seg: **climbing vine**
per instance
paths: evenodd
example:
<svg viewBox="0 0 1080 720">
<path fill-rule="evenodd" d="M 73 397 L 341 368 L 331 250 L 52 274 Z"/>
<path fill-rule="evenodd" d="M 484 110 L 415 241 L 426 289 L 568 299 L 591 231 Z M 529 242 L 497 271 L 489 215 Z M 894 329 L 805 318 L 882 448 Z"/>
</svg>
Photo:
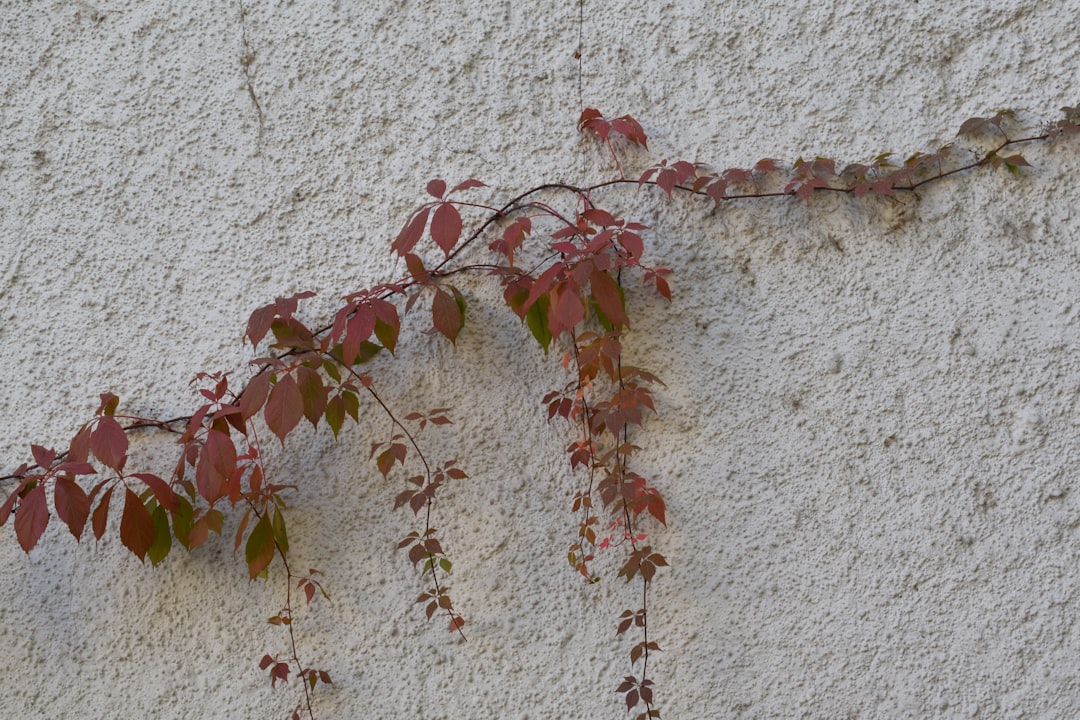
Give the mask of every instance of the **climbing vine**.
<svg viewBox="0 0 1080 720">
<path fill-rule="evenodd" d="M 718 172 L 698 162 L 663 160 L 628 176 L 628 158 L 642 158 L 649 142 L 643 127 L 629 115 L 611 119 L 590 108 L 580 115 L 577 129 L 596 138 L 609 155 L 616 176 L 588 187 L 555 182 L 533 187 L 497 207 L 473 199 L 482 182 L 470 178 L 451 186 L 440 178 L 426 184 L 427 198 L 408 217 L 389 249 L 403 259 L 407 272 L 394 281 L 351 292 L 324 326 L 310 326 L 297 315 L 311 291 L 276 300 L 252 312 L 244 335 L 258 353 L 244 382 L 229 373 L 198 374 L 192 382 L 203 402 L 189 416 L 158 420 L 123 413 L 117 395 L 103 392 L 97 410 L 62 451 L 31 444 L 32 459 L 1 479 L 10 489 L 0 508 L 0 526 L 11 519 L 19 546 L 30 553 L 55 514 L 78 541 L 89 524 L 95 540 L 105 535 L 110 512 L 119 511 L 119 539 L 139 560 L 160 564 L 177 543 L 191 551 L 223 531 L 226 511 L 238 516 L 233 548 L 243 552 L 250 578 L 266 577 L 276 557 L 284 570 L 285 601 L 269 622 L 286 631 L 287 650 L 263 656 L 258 664 L 273 684 L 298 679 L 302 692 L 292 716 L 315 718 L 313 692 L 332 675 L 302 659 L 293 605 L 329 597 L 318 569 L 296 572 L 289 550 L 285 495 L 299 488 L 269 474 L 264 459 L 276 441 L 281 453 L 290 434 L 306 420 L 314 427 L 325 424 L 336 438 L 366 403 L 389 418 L 390 432 L 371 439 L 370 456 L 381 476 L 401 479 L 392 506 L 412 513 L 414 526 L 397 543 L 423 582 L 416 602 L 429 620 L 439 616 L 449 631 L 467 638 L 468 622 L 452 599 L 449 581 L 453 567 L 434 519 L 441 489 L 467 478 L 466 462 L 432 456 L 424 447 L 425 432 L 453 421 L 449 407 L 398 412 L 382 393 L 368 362 L 378 354 L 395 354 L 406 317 L 455 343 L 468 317 L 466 295 L 453 282 L 462 274 L 486 276 L 501 287 L 504 301 L 542 349 L 561 363 L 567 380 L 540 399 L 549 421 L 566 424 L 568 464 L 581 478 L 569 505 L 577 520 L 567 552 L 568 565 L 587 583 L 599 580 L 591 565 L 597 549 L 622 548 L 623 560 L 617 575 L 640 588 L 634 606 L 610 609 L 617 635 L 630 635 L 628 675 L 612 683 L 637 720 L 661 717 L 652 660 L 661 647 L 649 627 L 650 588 L 668 562 L 655 535 L 668 521 L 661 484 L 641 474 L 635 462 L 647 419 L 657 412 L 655 394 L 663 383 L 654 370 L 624 363 L 623 344 L 633 323 L 625 297 L 640 287 L 670 303 L 672 269 L 653 264 L 647 252 L 648 226 L 610 211 L 606 198 L 618 188 L 659 190 L 669 199 L 680 193 L 719 206 L 728 202 L 792 196 L 805 201 L 825 192 L 891 197 L 913 193 L 929 183 L 986 166 L 1018 174 L 1029 165 L 1015 146 L 1080 133 L 1080 109 L 1067 106 L 1063 118 L 1026 132 L 1011 111 L 967 120 L 960 127 L 961 142 L 899 160 L 889 153 L 842 167 L 830 158 L 797 159 L 789 168 L 772 159 Z M 129 465 L 129 432 L 151 428 L 177 435 L 178 458 L 170 471 L 133 470 Z M 435 263 L 423 261 L 427 240 L 442 255 Z"/>
</svg>

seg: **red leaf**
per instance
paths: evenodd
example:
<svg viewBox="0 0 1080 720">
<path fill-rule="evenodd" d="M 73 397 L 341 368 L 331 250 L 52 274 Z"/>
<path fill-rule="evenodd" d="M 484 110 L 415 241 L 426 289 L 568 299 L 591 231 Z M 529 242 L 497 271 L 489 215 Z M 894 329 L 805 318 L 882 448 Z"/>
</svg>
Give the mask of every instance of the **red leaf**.
<svg viewBox="0 0 1080 720">
<path fill-rule="evenodd" d="M 8 496 L 0 507 L 0 526 L 6 523 L 11 514 L 14 507 L 24 489 L 32 481 L 29 479 L 24 479 L 12 493 Z M 25 464 L 21 469 L 25 469 Z M 35 476 L 36 479 L 41 476 Z"/>
<path fill-rule="evenodd" d="M 462 221 L 458 211 L 451 203 L 440 203 L 432 218 L 431 229 L 432 238 L 443 251 L 448 256 L 453 247 L 459 240 L 462 228 Z"/>
<path fill-rule="evenodd" d="M 259 308 L 252 312 L 249 318 L 246 332 L 246 336 L 250 339 L 253 345 L 257 345 L 264 338 L 277 314 L 274 303 Z"/>
<path fill-rule="evenodd" d="M 438 287 L 432 305 L 433 324 L 436 330 L 454 343 L 463 325 L 463 315 L 457 299 Z"/>
<path fill-rule="evenodd" d="M 603 115 L 598 109 L 592 108 L 585 108 L 578 120 L 577 127 L 579 132 L 589 129 L 595 131 L 601 140 L 607 140 L 610 129 L 610 123 L 603 119 Z"/>
<path fill-rule="evenodd" d="M 537 300 L 542 295 L 547 294 L 559 273 L 563 271 L 566 267 L 564 263 L 559 262 L 546 269 L 532 285 L 529 290 L 529 294 L 525 302 L 522 306 L 519 315 L 523 315 Z"/>
<path fill-rule="evenodd" d="M 48 523 L 49 516 L 43 484 L 38 484 L 19 500 L 14 522 L 15 531 L 20 545 L 27 554 L 37 543 Z"/>
<path fill-rule="evenodd" d="M 211 429 L 208 433 L 200 454 L 196 471 L 196 479 L 199 495 L 212 504 L 226 494 L 229 481 L 236 467 L 236 450 L 229 436 L 218 430 Z"/>
<path fill-rule="evenodd" d="M 581 217 L 585 218 L 591 224 L 601 227 L 610 227 L 616 225 L 616 220 L 612 214 L 599 208 L 591 207 L 581 213 Z"/>
<path fill-rule="evenodd" d="M 481 181 L 474 179 L 467 179 L 450 190 L 450 193 L 454 193 L 465 190 L 478 187 L 487 187 L 487 185 Z"/>
<path fill-rule="evenodd" d="M 267 424 L 271 430 L 279 439 L 283 446 L 285 437 L 296 427 L 303 415 L 303 398 L 301 392 L 296 383 L 290 375 L 284 374 L 270 392 L 265 409 L 265 416 Z"/>
<path fill-rule="evenodd" d="M 647 137 L 641 125 L 629 115 L 625 115 L 610 122 L 611 130 L 622 135 L 631 142 L 647 149 Z"/>
<path fill-rule="evenodd" d="M 47 470 L 51 467 L 56 455 L 55 450 L 50 449 L 46 449 L 40 446 L 31 444 L 31 448 L 32 454 L 38 466 L 43 470 Z"/>
<path fill-rule="evenodd" d="M 137 495 L 128 488 L 125 493 L 125 503 L 121 519 L 120 535 L 123 544 L 143 561 L 147 551 L 153 543 L 155 535 L 155 529 L 151 515 Z"/>
<path fill-rule="evenodd" d="M 263 371 L 255 375 L 248 383 L 240 397 L 239 404 L 242 419 L 247 420 L 254 416 L 263 406 L 266 400 L 270 385 L 269 372 Z"/>
<path fill-rule="evenodd" d="M 54 489 L 54 503 L 59 517 L 69 528 L 74 537 L 79 540 L 84 529 L 86 521 L 89 515 L 90 503 L 85 491 L 72 478 L 58 477 Z"/>
<path fill-rule="evenodd" d="M 168 483 L 158 476 L 147 473 L 134 473 L 132 476 L 140 480 L 149 487 L 159 504 L 167 510 L 174 512 L 178 510 L 178 504 L 176 495 Z"/>
<path fill-rule="evenodd" d="M 112 494 L 115 487 L 110 487 L 104 494 L 92 514 L 92 527 L 96 540 L 100 540 L 105 532 L 109 506 Z"/>
<path fill-rule="evenodd" d="M 73 438 L 69 446 L 69 451 L 66 460 L 69 462 L 85 462 L 89 459 L 90 453 L 90 429 L 88 424 L 82 426 Z"/>
<path fill-rule="evenodd" d="M 441 179 L 433 179 L 427 184 L 426 189 L 427 193 L 440 200 L 444 197 L 446 190 L 446 183 Z"/>
<path fill-rule="evenodd" d="M 109 416 L 102 416 L 91 434 L 90 441 L 90 448 L 93 453 L 102 463 L 118 472 L 122 471 L 125 462 L 128 445 L 128 440 L 123 429 L 115 419 Z"/>
<path fill-rule="evenodd" d="M 618 241 L 634 260 L 639 260 L 643 253 L 643 242 L 641 238 L 638 234 L 624 231 L 618 234 Z"/>
<path fill-rule="evenodd" d="M 557 297 L 549 309 L 549 326 L 552 337 L 558 337 L 564 331 L 574 327 L 584 318 L 584 309 L 577 286 L 571 281 L 565 281 L 557 287 Z"/>
<path fill-rule="evenodd" d="M 430 207 L 424 207 L 415 214 L 403 228 L 394 242 L 391 246 L 391 250 L 402 257 L 410 253 L 422 236 L 425 229 L 430 211 Z"/>
</svg>

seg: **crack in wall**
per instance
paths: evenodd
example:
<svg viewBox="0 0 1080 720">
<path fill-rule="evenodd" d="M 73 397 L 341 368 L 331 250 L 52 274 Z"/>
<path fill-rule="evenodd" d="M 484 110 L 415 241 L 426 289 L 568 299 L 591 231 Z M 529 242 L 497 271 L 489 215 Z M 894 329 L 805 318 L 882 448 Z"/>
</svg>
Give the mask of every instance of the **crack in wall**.
<svg viewBox="0 0 1080 720">
<path fill-rule="evenodd" d="M 248 37 L 246 17 L 246 11 L 242 1 L 238 0 L 242 37 L 243 53 L 240 59 L 240 63 L 243 69 L 246 86 L 249 97 L 256 110 L 257 116 L 258 130 L 256 146 L 256 153 L 260 155 L 265 126 L 265 118 L 263 109 L 254 88 L 254 79 L 251 67 L 255 59 L 255 54 Z"/>
</svg>

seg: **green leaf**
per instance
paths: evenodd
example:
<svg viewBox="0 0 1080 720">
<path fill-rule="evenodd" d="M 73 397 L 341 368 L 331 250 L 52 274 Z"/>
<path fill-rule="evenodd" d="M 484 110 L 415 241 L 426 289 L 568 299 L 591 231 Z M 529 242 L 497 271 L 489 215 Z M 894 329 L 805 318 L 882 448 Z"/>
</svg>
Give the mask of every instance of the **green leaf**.
<svg viewBox="0 0 1080 720">
<path fill-rule="evenodd" d="M 167 510 L 158 504 L 154 509 L 151 515 L 154 528 L 154 540 L 148 550 L 148 555 L 151 559 L 152 565 L 156 565 L 167 556 L 171 549 L 172 541 L 172 534 L 169 527 Z"/>
<path fill-rule="evenodd" d="M 525 320 L 531 332 L 546 353 L 553 338 L 548 327 L 548 308 L 550 304 L 550 298 L 546 294 L 540 296 L 525 314 Z"/>
<path fill-rule="evenodd" d="M 190 548 L 190 534 L 193 524 L 193 508 L 186 498 L 177 495 L 177 509 L 172 512 L 173 531 L 178 541 L 186 548 Z"/>
<path fill-rule="evenodd" d="M 269 564 L 273 558 L 275 549 L 273 531 L 265 513 L 259 520 L 251 532 L 245 547 L 245 559 L 248 565 L 250 579 L 255 579 Z"/>
<path fill-rule="evenodd" d="M 273 535 L 283 555 L 288 553 L 289 545 L 287 536 L 285 519 L 279 508 L 275 507 L 273 521 Z"/>
<path fill-rule="evenodd" d="M 341 396 L 346 413 L 356 422 L 358 422 L 359 400 L 358 396 L 354 392 L 348 391 L 342 391 Z"/>
<path fill-rule="evenodd" d="M 459 292 L 452 288 L 454 295 L 449 294 L 440 288 L 436 288 L 436 292 L 432 304 L 432 316 L 435 329 L 446 337 L 452 342 L 456 342 L 457 337 L 463 325 L 464 313 L 464 301 Z"/>
<path fill-rule="evenodd" d="M 330 398 L 327 404 L 324 415 L 327 423 L 337 438 L 343 425 L 345 412 L 344 407 L 344 402 L 340 395 Z"/>
</svg>

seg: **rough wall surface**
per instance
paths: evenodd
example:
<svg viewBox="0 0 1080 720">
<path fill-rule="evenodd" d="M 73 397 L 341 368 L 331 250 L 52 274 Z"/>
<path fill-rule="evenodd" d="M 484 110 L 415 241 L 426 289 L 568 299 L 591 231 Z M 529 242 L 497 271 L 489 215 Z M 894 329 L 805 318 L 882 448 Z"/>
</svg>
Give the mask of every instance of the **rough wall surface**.
<svg viewBox="0 0 1080 720">
<path fill-rule="evenodd" d="M 399 273 L 386 248 L 431 177 L 485 179 L 492 202 L 543 181 L 603 179 L 613 173 L 604 155 L 573 132 L 582 104 L 637 117 L 650 133 L 653 155 L 744 167 L 762 157 L 832 156 L 849 161 L 939 147 L 965 118 L 1009 107 L 1046 117 L 1080 100 L 1079 2 L 650 2 L 358 2 L 3 2 L 0 44 L 0 475 L 29 459 L 28 442 L 61 446 L 109 389 L 138 413 L 169 417 L 191 411 L 194 372 L 243 368 L 249 356 L 239 339 L 249 311 L 275 297 L 310 288 L 331 299 Z M 664 648 L 654 669 L 664 718 L 1071 718 L 1080 704 L 1080 414 L 1080 189 L 1080 145 L 1075 140 L 1024 150 L 1035 169 L 1018 179 L 990 172 L 944 181 L 903 205 L 841 198 L 746 203 L 710 213 L 700 205 L 629 192 L 611 201 L 654 227 L 652 257 L 676 270 L 671 307 L 643 300 L 626 348 L 666 381 L 641 459 L 668 498 L 670 527 L 652 538 L 673 563 L 655 585 L 651 631 Z M 325 430 L 293 439 L 272 464 L 281 481 L 297 482 L 291 537 L 297 562 L 323 570 L 334 601 L 301 615 L 303 651 L 336 681 L 316 695 L 318 718 L 625 718 L 613 687 L 630 669 L 613 618 L 635 600 L 615 577 L 584 587 L 565 564 L 574 524 L 563 427 L 545 425 L 539 399 L 562 378 L 483 284 L 470 287 L 471 321 L 455 348 L 415 332 L 380 382 L 399 408 L 454 406 L 457 423 L 437 436 L 471 473 L 444 498 L 440 527 L 456 559 L 455 600 L 470 620 L 468 644 L 425 622 L 410 601 L 422 588 L 393 544 L 412 527 L 366 457 L 376 418 L 332 441 Z M 280 581 L 250 583 L 227 538 L 146 568 L 121 547 L 113 527 L 101 544 L 77 543 L 55 522 L 28 558 L 7 526 L 0 533 L 0 713 L 14 718 L 287 717 L 298 688 L 271 690 L 255 664 L 262 653 L 284 651 L 282 631 L 264 623 L 282 602 Z M 166 458 L 169 440 L 148 435 L 138 452 Z"/>
</svg>

